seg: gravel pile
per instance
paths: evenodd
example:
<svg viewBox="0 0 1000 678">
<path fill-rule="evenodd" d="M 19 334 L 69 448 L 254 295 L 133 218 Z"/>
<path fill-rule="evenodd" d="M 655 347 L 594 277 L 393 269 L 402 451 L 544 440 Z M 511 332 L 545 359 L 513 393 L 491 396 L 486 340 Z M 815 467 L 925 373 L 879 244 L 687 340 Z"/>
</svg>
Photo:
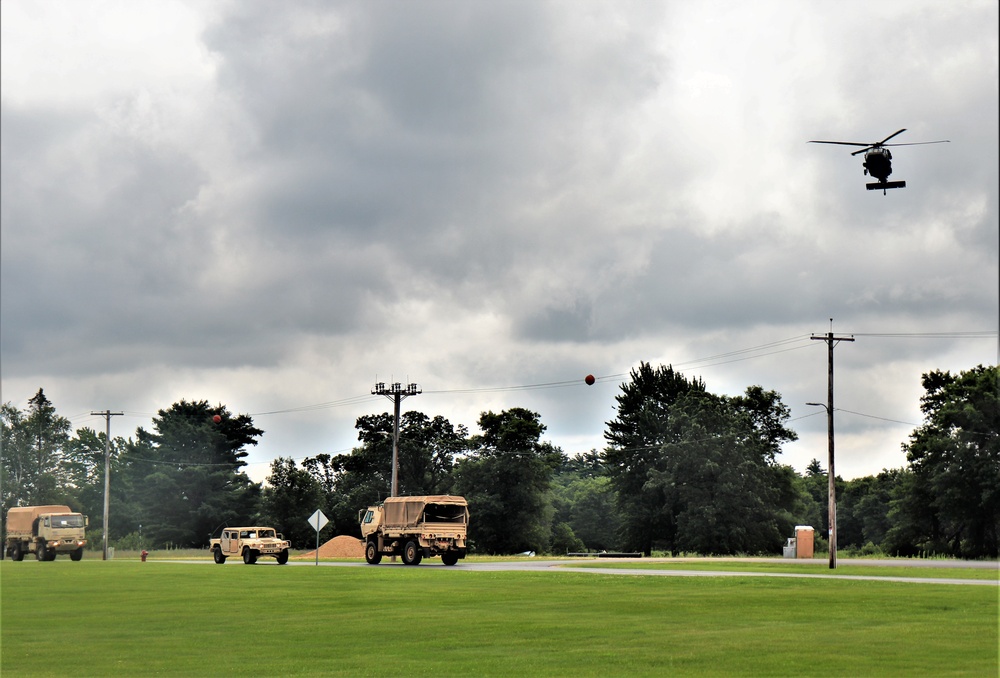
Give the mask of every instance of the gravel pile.
<svg viewBox="0 0 1000 678">
<path fill-rule="evenodd" d="M 340 535 L 319 546 L 319 557 L 326 558 L 364 558 L 364 542 L 348 535 Z M 316 558 L 316 551 L 314 550 L 297 557 L 302 558 Z"/>
</svg>

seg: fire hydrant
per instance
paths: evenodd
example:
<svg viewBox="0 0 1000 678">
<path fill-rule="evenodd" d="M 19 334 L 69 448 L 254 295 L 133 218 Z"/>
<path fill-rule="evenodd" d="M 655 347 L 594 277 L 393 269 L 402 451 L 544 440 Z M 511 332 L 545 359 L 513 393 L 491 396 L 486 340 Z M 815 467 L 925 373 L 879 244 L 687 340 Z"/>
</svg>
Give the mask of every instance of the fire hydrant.
<svg viewBox="0 0 1000 678">
<path fill-rule="evenodd" d="M 142 550 L 140 555 L 141 557 L 141 562 L 146 562 L 147 557 L 148 553 L 146 550 Z"/>
</svg>

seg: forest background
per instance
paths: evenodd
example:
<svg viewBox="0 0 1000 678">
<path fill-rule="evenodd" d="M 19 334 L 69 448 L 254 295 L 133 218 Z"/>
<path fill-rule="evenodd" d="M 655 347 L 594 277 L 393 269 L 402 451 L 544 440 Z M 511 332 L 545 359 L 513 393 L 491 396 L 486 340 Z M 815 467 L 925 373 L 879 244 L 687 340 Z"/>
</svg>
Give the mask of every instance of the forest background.
<svg viewBox="0 0 1000 678">
<path fill-rule="evenodd" d="M 398 482 L 400 495 L 457 494 L 467 497 L 471 513 L 470 540 L 473 553 L 640 551 L 646 554 L 777 554 L 797 524 L 815 526 L 819 550 L 826 549 L 828 477 L 820 461 L 814 459 L 802 475 L 779 461 L 782 445 L 797 438 L 779 393 L 754 385 L 735 397 L 711 394 L 700 379 L 686 377 L 669 366 L 641 363 L 620 387 L 615 418 L 605 424 L 606 448 L 571 457 L 545 440 L 541 414 L 523 408 L 481 413 L 476 434 L 442 416 L 411 410 L 401 414 L 398 457 Z M 359 445 L 348 454 L 276 458 L 264 483 L 253 482 L 244 471 L 247 450 L 264 435 L 249 415 L 232 413 L 222 404 L 182 400 L 158 412 L 149 431 L 140 428 L 127 440 L 84 427 L 74 432 L 40 388 L 24 408 L 2 404 L 1 508 L 62 503 L 91 516 L 89 547 L 102 545 L 105 451 L 110 449 L 109 542 L 121 548 L 203 547 L 225 525 L 268 524 L 283 532 L 295 548 L 308 548 L 317 536 L 306 520 L 318 507 L 332 519 L 333 533 L 360 536 L 357 511 L 388 496 L 391 484 L 393 415 L 365 415 L 356 420 Z M 1000 368 L 981 365 L 958 374 L 934 371 L 923 375 L 922 422 L 903 445 L 907 466 L 848 481 L 836 477 L 838 548 L 844 553 L 996 559 L 1000 532 Z"/>
</svg>

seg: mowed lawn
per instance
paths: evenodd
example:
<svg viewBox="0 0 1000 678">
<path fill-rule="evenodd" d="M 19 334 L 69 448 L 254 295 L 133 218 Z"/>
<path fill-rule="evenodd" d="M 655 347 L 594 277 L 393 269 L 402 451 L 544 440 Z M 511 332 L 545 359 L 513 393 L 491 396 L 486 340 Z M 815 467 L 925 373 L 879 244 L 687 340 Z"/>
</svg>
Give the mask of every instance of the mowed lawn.
<svg viewBox="0 0 1000 678">
<path fill-rule="evenodd" d="M 998 675 L 998 587 L 815 579 L 643 577 L 566 572 L 498 572 L 428 566 L 329 567 L 151 562 L 85 560 L 76 564 L 66 559 L 49 563 L 0 561 L 0 671 L 5 675 L 345 675 L 356 676 L 409 675 L 483 676 L 490 675 L 837 675 L 893 676 Z"/>
</svg>

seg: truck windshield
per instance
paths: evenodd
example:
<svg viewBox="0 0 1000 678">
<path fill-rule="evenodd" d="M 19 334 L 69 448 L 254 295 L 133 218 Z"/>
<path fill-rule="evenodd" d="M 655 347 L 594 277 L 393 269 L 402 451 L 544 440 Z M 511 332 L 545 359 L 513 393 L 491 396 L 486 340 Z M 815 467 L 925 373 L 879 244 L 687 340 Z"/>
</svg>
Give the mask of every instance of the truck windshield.
<svg viewBox="0 0 1000 678">
<path fill-rule="evenodd" d="M 260 530 L 258 536 L 261 538 L 274 538 L 274 530 Z"/>
<path fill-rule="evenodd" d="M 55 515 L 51 517 L 51 524 L 53 528 L 79 528 L 84 527 L 84 520 L 82 515 Z"/>
</svg>

